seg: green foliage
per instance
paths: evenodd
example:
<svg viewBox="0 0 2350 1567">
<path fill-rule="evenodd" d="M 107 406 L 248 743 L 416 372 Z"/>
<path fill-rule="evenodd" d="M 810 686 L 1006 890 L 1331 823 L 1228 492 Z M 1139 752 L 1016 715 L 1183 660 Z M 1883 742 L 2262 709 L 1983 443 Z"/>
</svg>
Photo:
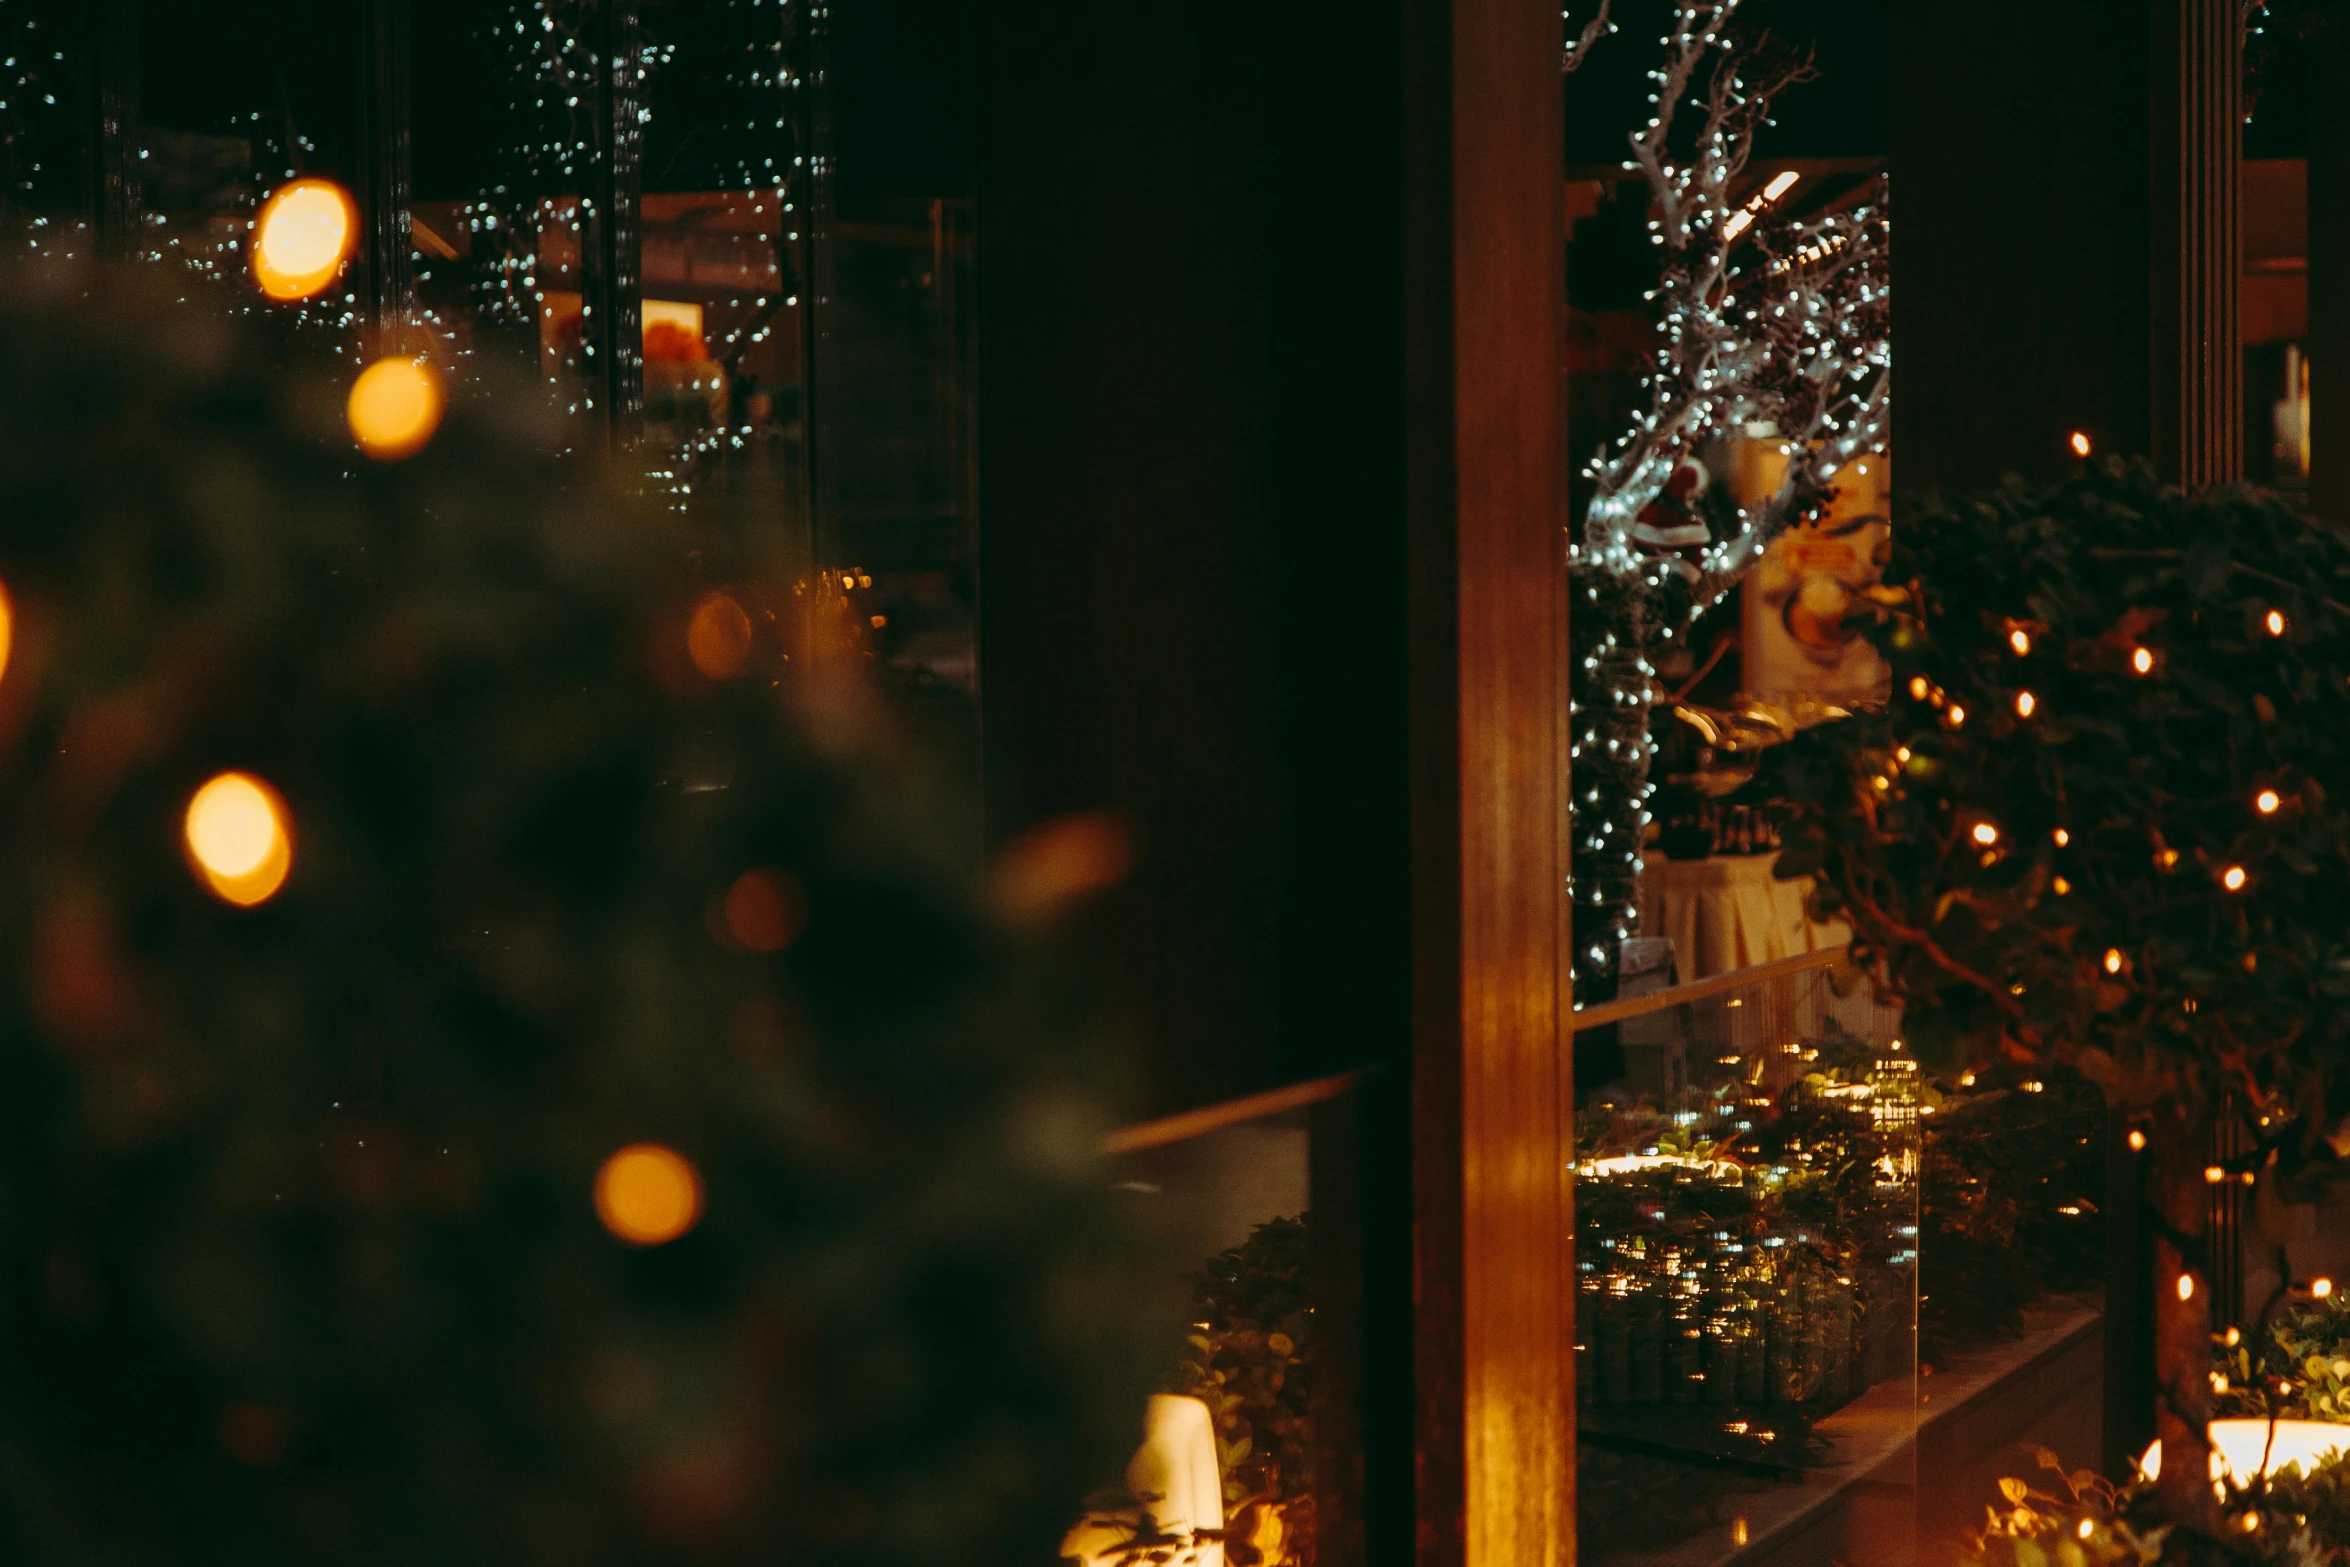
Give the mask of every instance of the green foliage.
<svg viewBox="0 0 2350 1567">
<path fill-rule="evenodd" d="M 2340 1503 L 2349 1468 L 2335 1464 L 2306 1479 L 2291 1465 L 2267 1484 L 2248 1490 L 2229 1485 L 2220 1509 L 2218 1533 L 2201 1534 L 2166 1517 L 2159 1490 L 2142 1480 L 2118 1487 L 2087 1469 L 2067 1473 L 2055 1453 L 2035 1448 L 2039 1467 L 2055 1474 L 2054 1489 L 2041 1491 L 2019 1477 L 2000 1480 L 2002 1506 L 1987 1507 L 1986 1523 L 1962 1559 L 1966 1567 L 2272 1567 L 2341 1567 L 2350 1560 L 2350 1535 L 2340 1527 L 2349 1520 Z"/>
<path fill-rule="evenodd" d="M 2124 1105 L 2208 1106 L 2232 1090 L 2290 1167 L 2350 1128 L 2350 924 L 2350 821 L 2340 789 L 2350 746 L 2350 541 L 2272 498 L 2232 487 L 2193 496 L 2160 485 L 2144 467 L 2108 463 L 2045 491 L 2011 484 L 1979 499 L 1927 503 L 1897 526 L 1875 638 L 1893 670 L 1891 709 L 1818 728 L 1771 756 L 1757 787 L 1795 805 L 1778 872 L 1818 877 L 1818 913 L 1851 920 L 1860 954 L 1881 960 L 1919 1048 L 1948 1065 L 1999 1057 L 2070 1064 Z"/>
<path fill-rule="evenodd" d="M 1214 1421 L 1228 1512 L 1239 1513 L 1254 1503 L 1280 1509 L 1284 1516 L 1283 1536 L 1299 1561 L 1311 1562 L 1310 1412 L 1312 1333 L 1307 1216 L 1273 1219 L 1256 1227 L 1245 1242 L 1212 1258 L 1194 1281 L 1195 1322 L 1181 1370 L 1180 1391 L 1204 1400 Z"/>
<path fill-rule="evenodd" d="M 2229 1389 L 2218 1401 L 2218 1413 L 2237 1416 L 2267 1416 L 2350 1423 L 2350 1305 L 2338 1293 L 2324 1301 L 2311 1302 L 2276 1316 L 2260 1342 L 2223 1346 L 2216 1367 L 2229 1379 Z"/>
<path fill-rule="evenodd" d="M 612 505 L 584 473 L 517 453 L 508 404 L 461 404 L 424 455 L 354 472 L 336 384 L 274 365 L 235 327 L 168 303 L 77 304 L 93 278 L 48 273 L 0 287 L 0 565 L 19 631 L 0 703 L 0 1559 L 40 1567 L 343 1563 L 355 1567 L 1032 1561 L 1047 1558 L 1083 1486 L 1127 1448 L 1149 1354 L 1122 1301 L 1126 1249 L 1093 1155 L 1107 1116 L 1087 1045 L 1031 941 L 990 921 L 908 791 L 913 768 L 850 706 L 794 721 L 768 649 L 755 679 L 700 681 L 675 653 L 680 613 L 697 591 L 683 541 Z M 252 910 L 208 896 L 180 856 L 180 812 L 207 775 L 234 766 L 266 777 L 287 799 L 297 837 L 291 880 Z M 672 1244 L 638 1250 L 599 1227 L 589 1196 L 601 1160 L 640 1138 L 682 1150 L 707 1185 L 700 1226 Z M 806 915 L 798 940 L 765 954 L 713 939 L 712 903 L 749 867 L 770 867 Z"/>
<path fill-rule="evenodd" d="M 1936 1363 L 1953 1349 L 2018 1332 L 2024 1308 L 2051 1292 L 2088 1288 L 2101 1282 L 2106 1109 L 2095 1086 L 2060 1070 L 2040 1079 L 2009 1063 L 1982 1071 L 1969 1086 L 1926 1091 L 1933 1112 L 1925 1118 L 1921 1189 L 1919 1340 L 1921 1357 Z"/>
</svg>

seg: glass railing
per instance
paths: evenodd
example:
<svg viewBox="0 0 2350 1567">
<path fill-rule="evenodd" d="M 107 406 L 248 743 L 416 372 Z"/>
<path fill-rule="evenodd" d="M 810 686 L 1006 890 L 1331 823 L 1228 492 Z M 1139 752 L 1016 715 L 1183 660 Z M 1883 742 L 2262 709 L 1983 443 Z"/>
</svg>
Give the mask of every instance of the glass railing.
<svg viewBox="0 0 2350 1567">
<path fill-rule="evenodd" d="M 1911 1559 L 1916 1545 L 1921 1076 L 1898 1035 L 1898 1011 L 1878 1004 L 1864 983 L 1821 952 L 1578 1013 L 1577 1352 L 1579 1560 L 1591 1563 L 1716 1563 L 1746 1556 L 1805 1562 Z"/>
</svg>

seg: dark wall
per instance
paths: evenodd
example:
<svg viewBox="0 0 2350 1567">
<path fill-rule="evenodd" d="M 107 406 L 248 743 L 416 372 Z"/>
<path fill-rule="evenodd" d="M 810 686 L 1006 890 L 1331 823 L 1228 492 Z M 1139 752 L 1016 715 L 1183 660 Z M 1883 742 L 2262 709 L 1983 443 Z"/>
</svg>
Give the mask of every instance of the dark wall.
<svg viewBox="0 0 2350 1567">
<path fill-rule="evenodd" d="M 2131 0 L 1983 0 L 1978 5 L 1893 5 L 1893 200 L 1898 224 L 1893 266 L 1898 371 L 1894 442 L 1896 481 L 1903 490 L 1985 487 L 2010 470 L 2045 479 L 2069 469 L 2068 433 L 2084 429 L 2102 452 L 2149 452 L 2152 430 L 2150 9 Z"/>
<path fill-rule="evenodd" d="M 1400 1053 L 1408 1026 L 1398 20 L 1380 8 L 1326 4 L 1103 7 L 1062 0 L 1005 0 L 985 24 L 980 174 L 982 659 L 990 830 L 996 840 L 1066 812 L 1107 807 L 1125 813 L 1137 848 L 1132 879 L 1086 914 L 1086 936 L 1104 950 L 1122 1017 L 1148 1047 L 1147 1112 L 1194 1105 Z"/>
</svg>

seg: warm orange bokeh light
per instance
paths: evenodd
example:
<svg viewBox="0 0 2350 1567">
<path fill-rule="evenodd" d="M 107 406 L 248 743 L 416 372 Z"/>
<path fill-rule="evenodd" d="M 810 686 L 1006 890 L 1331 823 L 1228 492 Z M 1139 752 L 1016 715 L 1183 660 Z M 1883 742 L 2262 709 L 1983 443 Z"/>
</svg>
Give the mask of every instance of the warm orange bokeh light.
<svg viewBox="0 0 2350 1567">
<path fill-rule="evenodd" d="M 2030 718 L 2036 710 L 2037 700 L 2031 691 L 2019 691 L 2014 698 L 2014 708 L 2019 717 Z"/>
<path fill-rule="evenodd" d="M 753 952 L 780 951 L 799 935 L 805 924 L 804 902 L 796 883 L 789 877 L 772 870 L 759 869 L 746 872 L 733 883 L 724 900 L 724 917 L 729 932 L 740 945 Z"/>
<path fill-rule="evenodd" d="M 694 666 L 704 675 L 714 680 L 733 679 L 745 672 L 752 648 L 753 626 L 749 616 L 737 600 L 726 592 L 712 591 L 697 601 L 687 627 L 687 647 Z"/>
<path fill-rule="evenodd" d="M 2222 883 L 2229 891 L 2240 891 L 2247 884 L 2247 873 L 2242 866 L 2228 866 L 2222 876 Z"/>
<path fill-rule="evenodd" d="M 613 1235 L 633 1245 L 652 1246 L 672 1241 L 690 1231 L 698 1221 L 703 1207 L 703 1185 L 693 1165 L 674 1150 L 658 1144 L 640 1143 L 623 1147 L 608 1158 L 599 1171 L 594 1185 L 594 1203 L 599 1219 Z"/>
<path fill-rule="evenodd" d="M 401 459 L 418 451 L 430 440 L 441 418 L 443 403 L 439 382 L 429 369 L 415 360 L 395 357 L 377 361 L 362 372 L 353 386 L 346 410 L 352 434 L 367 455 L 386 461 Z"/>
<path fill-rule="evenodd" d="M 2019 628 L 2011 631 L 2009 637 L 2010 646 L 2018 656 L 2027 656 L 2031 649 L 2031 638 L 2027 632 Z"/>
<path fill-rule="evenodd" d="M 2265 626 L 2270 635 L 2280 637 L 2284 635 L 2287 628 L 2287 617 L 2280 611 L 2272 609 L 2265 615 Z"/>
<path fill-rule="evenodd" d="M 184 819 L 184 840 L 192 864 L 211 891 L 227 902 L 250 907 L 266 900 L 282 886 L 290 872 L 293 850 L 290 819 L 282 801 L 269 785 L 247 773 L 230 772 L 215 776 L 192 795 Z"/>
<path fill-rule="evenodd" d="M 2104 956 L 2103 963 L 2106 972 L 2110 974 L 2119 974 L 2126 960 L 2119 948 L 2107 950 Z"/>
<path fill-rule="evenodd" d="M 2154 657 L 2148 649 L 2142 647 L 2134 650 L 2131 660 L 2133 669 L 2141 676 L 2150 673 L 2154 666 Z"/>
<path fill-rule="evenodd" d="M 2255 800 L 2256 809 L 2262 814 L 2273 814 L 2281 807 L 2281 797 L 2275 790 L 2261 790 Z M 4 655 L 0 655 L 0 663 L 4 663 Z"/>
<path fill-rule="evenodd" d="M 2076 456 L 2085 458 L 2090 455 L 2092 448 L 2091 438 L 2084 432 L 2076 431 L 2070 435 L 2069 445 Z"/>
<path fill-rule="evenodd" d="M 12 650 L 14 622 L 13 602 L 6 590 L 4 585 L 0 585 L 0 676 L 4 676 Z"/>
<path fill-rule="evenodd" d="M 277 189 L 261 207 L 254 224 L 250 258 L 255 280 L 267 298 L 286 301 L 308 298 L 334 283 L 351 251 L 357 227 L 356 210 L 348 194 L 327 180 L 304 178 Z"/>
<path fill-rule="evenodd" d="M 1989 846 L 1998 842 L 1999 832 L 1996 826 L 1988 822 L 1978 822 L 1972 829 L 1973 840 L 1981 845 Z"/>
</svg>

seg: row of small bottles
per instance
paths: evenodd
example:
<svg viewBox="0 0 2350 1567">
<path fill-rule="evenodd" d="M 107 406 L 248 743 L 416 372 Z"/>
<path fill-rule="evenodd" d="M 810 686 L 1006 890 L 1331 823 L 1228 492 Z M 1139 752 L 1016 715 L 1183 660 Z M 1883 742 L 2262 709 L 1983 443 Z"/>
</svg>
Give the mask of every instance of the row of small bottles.
<svg viewBox="0 0 2350 1567">
<path fill-rule="evenodd" d="M 1907 1294 L 1904 1281 L 1888 1276 L 1871 1289 L 1809 1257 L 1775 1266 L 1743 1268 L 1728 1278 L 1722 1268 L 1662 1275 L 1640 1267 L 1586 1276 L 1577 1304 L 1578 1397 L 1591 1406 L 1654 1404 L 1760 1405 L 1842 1401 L 1903 1366 L 1894 1302 Z"/>
</svg>

